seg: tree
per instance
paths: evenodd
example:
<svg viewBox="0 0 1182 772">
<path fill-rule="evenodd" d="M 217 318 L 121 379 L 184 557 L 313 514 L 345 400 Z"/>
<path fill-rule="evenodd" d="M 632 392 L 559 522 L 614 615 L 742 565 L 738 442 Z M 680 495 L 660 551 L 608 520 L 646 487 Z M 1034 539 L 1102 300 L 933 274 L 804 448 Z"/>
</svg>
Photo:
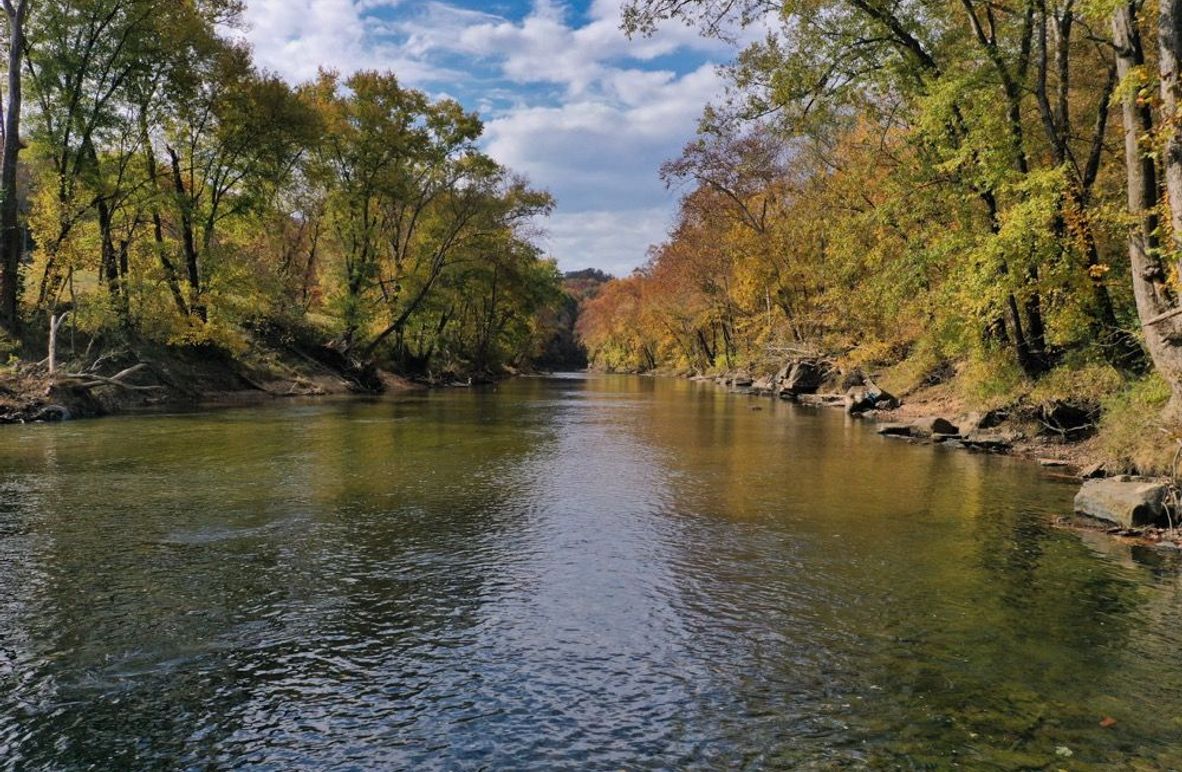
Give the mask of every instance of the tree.
<svg viewBox="0 0 1182 772">
<path fill-rule="evenodd" d="M 0 326 L 15 334 L 19 332 L 20 320 L 19 298 L 21 285 L 20 270 L 24 237 L 19 224 L 18 170 L 19 156 L 23 146 L 21 135 L 21 119 L 23 100 L 21 65 L 25 44 L 25 29 L 29 6 L 28 0 L 2 0 L 8 33 L 7 46 L 7 93 L 3 123 L 3 148 L 0 160 Z"/>
</svg>

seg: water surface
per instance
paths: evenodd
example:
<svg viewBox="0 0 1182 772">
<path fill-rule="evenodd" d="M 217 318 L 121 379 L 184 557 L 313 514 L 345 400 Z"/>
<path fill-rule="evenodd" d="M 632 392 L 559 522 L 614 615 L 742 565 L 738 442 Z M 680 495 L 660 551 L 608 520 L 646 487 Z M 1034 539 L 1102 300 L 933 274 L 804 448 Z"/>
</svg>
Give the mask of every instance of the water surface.
<svg viewBox="0 0 1182 772">
<path fill-rule="evenodd" d="M 1108 765 L 1182 768 L 1182 585 L 1177 568 L 1158 555 L 1053 527 L 1075 490 L 1027 463 L 886 440 L 835 412 L 817 412 L 678 381 L 617 377 L 521 379 L 498 387 L 368 401 L 340 401 L 3 429 L 0 433 L 0 768 L 551 769 L 929 767 L 1081 769 Z"/>
</svg>

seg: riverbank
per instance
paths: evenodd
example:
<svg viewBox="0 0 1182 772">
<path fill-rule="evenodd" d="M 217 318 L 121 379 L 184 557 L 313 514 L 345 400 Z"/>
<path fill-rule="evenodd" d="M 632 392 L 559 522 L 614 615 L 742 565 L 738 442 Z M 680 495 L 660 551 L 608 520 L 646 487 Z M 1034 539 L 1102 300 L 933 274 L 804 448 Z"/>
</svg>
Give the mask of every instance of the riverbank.
<svg viewBox="0 0 1182 772">
<path fill-rule="evenodd" d="M 893 441 L 935 445 L 972 452 L 1007 455 L 1029 460 L 1043 467 L 1047 476 L 1082 482 L 1072 513 L 1059 518 L 1060 526 L 1104 533 L 1146 546 L 1182 549 L 1182 497 L 1175 477 L 1120 466 L 1106 455 L 1105 438 L 1097 431 L 1098 415 L 1067 400 L 1035 405 L 1022 402 L 985 409 L 974 409 L 948 381 L 922 385 L 899 397 L 882 387 L 874 376 L 857 369 L 844 371 L 826 360 L 804 358 L 788 361 L 776 373 L 754 377 L 746 371 L 733 371 L 714 376 L 686 373 L 675 374 L 701 382 L 709 382 L 733 392 L 792 401 L 808 409 L 839 409 L 854 418 L 874 423 L 877 433 Z"/>
<path fill-rule="evenodd" d="M 151 408 L 239 404 L 283 398 L 395 392 L 428 388 L 428 384 L 390 372 L 370 363 L 357 362 L 330 346 L 306 342 L 289 335 L 259 333 L 251 337 L 247 346 L 236 352 L 212 345 L 165 345 L 137 338 L 104 347 L 100 353 L 67 356 L 51 370 L 48 361 L 15 361 L 0 369 L 0 424 L 46 422 L 98 417 Z"/>
</svg>

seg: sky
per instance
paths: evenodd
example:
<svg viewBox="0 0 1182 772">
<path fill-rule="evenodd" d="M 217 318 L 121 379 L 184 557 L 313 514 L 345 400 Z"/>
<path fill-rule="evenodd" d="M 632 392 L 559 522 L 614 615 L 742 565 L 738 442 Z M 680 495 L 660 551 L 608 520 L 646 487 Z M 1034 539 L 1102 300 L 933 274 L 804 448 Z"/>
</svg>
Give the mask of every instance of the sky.
<svg viewBox="0 0 1182 772">
<path fill-rule="evenodd" d="M 594 267 L 623 276 L 645 261 L 648 246 L 664 240 L 679 192 L 665 190 L 657 169 L 691 138 L 703 106 L 721 94 L 722 82 L 716 67 L 734 55 L 723 43 L 700 39 L 692 29 L 670 24 L 652 37 L 629 40 L 619 28 L 620 0 L 246 0 L 245 29 L 259 65 L 294 82 L 311 79 L 322 65 L 345 74 L 361 69 L 391 70 L 406 84 L 438 97 L 453 97 L 485 119 L 484 148 L 492 157 L 556 196 L 557 209 L 544 225 L 540 244 L 566 271 Z"/>
</svg>

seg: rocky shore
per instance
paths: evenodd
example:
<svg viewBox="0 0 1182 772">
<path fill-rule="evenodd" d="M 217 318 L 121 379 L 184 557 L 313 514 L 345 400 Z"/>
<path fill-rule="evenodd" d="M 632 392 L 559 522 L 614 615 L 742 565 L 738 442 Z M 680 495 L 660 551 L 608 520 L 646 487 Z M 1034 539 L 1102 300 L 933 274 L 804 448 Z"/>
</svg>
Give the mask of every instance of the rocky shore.
<svg viewBox="0 0 1182 772">
<path fill-rule="evenodd" d="M 716 376 L 690 375 L 692 381 L 711 382 L 730 391 L 777 398 L 816 408 L 839 409 L 853 417 L 875 422 L 878 435 L 894 440 L 938 445 L 979 453 L 1008 454 L 1028 458 L 1060 476 L 1076 478 L 1081 484 L 1068 525 L 1090 528 L 1168 548 L 1182 549 L 1182 492 L 1174 479 L 1122 474 L 1092 456 L 1086 443 L 1090 417 L 1076 405 L 1057 404 L 1026 411 L 995 410 L 982 412 L 964 410 L 947 399 L 920 393 L 901 399 L 880 386 L 871 375 L 860 370 L 844 371 L 824 358 L 798 358 L 785 362 L 777 372 L 757 375 L 742 370 Z"/>
</svg>

